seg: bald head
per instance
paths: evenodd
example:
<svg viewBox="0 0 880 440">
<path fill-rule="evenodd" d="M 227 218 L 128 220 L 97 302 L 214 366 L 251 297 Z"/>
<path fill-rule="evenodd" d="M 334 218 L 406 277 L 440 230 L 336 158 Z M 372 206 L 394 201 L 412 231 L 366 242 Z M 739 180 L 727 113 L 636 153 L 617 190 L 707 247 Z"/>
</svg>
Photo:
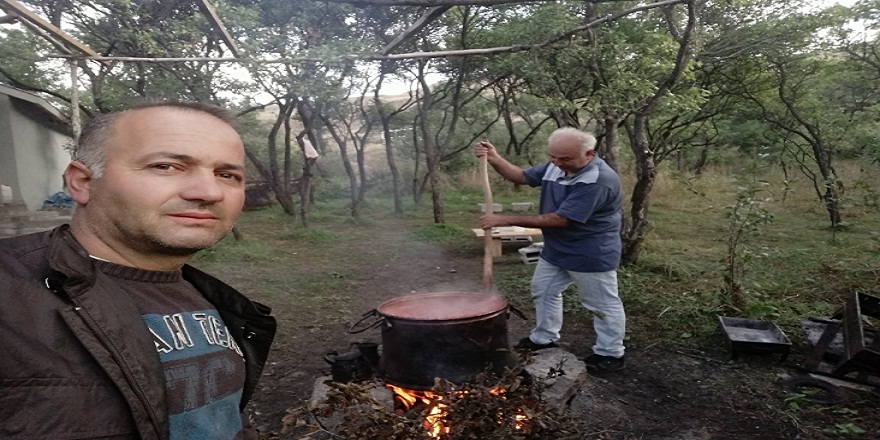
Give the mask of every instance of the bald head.
<svg viewBox="0 0 880 440">
<path fill-rule="evenodd" d="M 556 130 L 548 137 L 548 145 L 562 145 L 560 144 L 576 146 L 579 153 L 585 153 L 595 149 L 596 139 L 592 134 L 573 127 L 563 127 Z"/>
<path fill-rule="evenodd" d="M 555 130 L 548 139 L 548 154 L 552 163 L 562 170 L 567 175 L 571 175 L 576 173 L 588 164 L 594 156 L 594 151 L 596 140 L 592 134 L 570 127 L 566 127 Z"/>
<path fill-rule="evenodd" d="M 209 104 L 189 102 L 166 101 L 168 102 L 148 102 L 136 105 L 128 110 L 103 114 L 92 119 L 83 127 L 76 146 L 75 159 L 88 167 L 92 173 L 92 178 L 100 178 L 106 165 L 108 151 L 117 140 L 116 134 L 119 121 L 125 116 L 136 116 L 137 112 L 149 109 L 160 108 L 178 109 L 183 111 L 204 113 L 212 116 L 237 130 L 237 123 L 233 113 L 223 108 Z"/>
</svg>

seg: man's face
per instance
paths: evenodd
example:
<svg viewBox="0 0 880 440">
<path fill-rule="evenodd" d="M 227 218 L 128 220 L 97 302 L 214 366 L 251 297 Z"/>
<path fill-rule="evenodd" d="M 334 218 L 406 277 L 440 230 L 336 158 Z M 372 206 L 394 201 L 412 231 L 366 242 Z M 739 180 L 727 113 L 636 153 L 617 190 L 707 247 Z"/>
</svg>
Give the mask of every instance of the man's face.
<svg viewBox="0 0 880 440">
<path fill-rule="evenodd" d="M 117 122 L 102 177 L 89 182 L 86 200 L 79 200 L 78 214 L 86 216 L 84 223 L 92 236 L 111 249 L 113 254 L 151 259 L 167 256 L 191 255 L 216 243 L 231 229 L 241 211 L 244 201 L 244 151 L 242 141 L 234 129 L 218 119 L 205 113 L 166 107 L 154 107 L 126 113 Z"/>
<path fill-rule="evenodd" d="M 551 162 L 562 170 L 567 175 L 575 173 L 589 163 L 594 153 L 592 150 L 584 152 L 581 151 L 578 145 L 578 140 L 572 137 L 560 137 L 555 139 L 548 147 L 548 154 Z"/>
</svg>

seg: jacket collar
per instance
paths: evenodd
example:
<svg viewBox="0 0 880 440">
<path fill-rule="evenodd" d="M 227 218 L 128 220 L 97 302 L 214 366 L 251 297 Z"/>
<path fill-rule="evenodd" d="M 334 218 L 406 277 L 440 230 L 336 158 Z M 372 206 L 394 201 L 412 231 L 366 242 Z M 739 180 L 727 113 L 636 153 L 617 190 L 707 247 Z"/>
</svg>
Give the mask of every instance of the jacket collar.
<svg viewBox="0 0 880 440">
<path fill-rule="evenodd" d="M 55 282 L 64 283 L 64 289 L 70 297 L 74 297 L 82 293 L 94 284 L 95 276 L 95 268 L 88 253 L 76 240 L 70 231 L 70 225 L 62 225 L 52 231 L 50 235 L 48 254 L 49 267 L 55 271 L 47 280 L 47 284 Z"/>
</svg>

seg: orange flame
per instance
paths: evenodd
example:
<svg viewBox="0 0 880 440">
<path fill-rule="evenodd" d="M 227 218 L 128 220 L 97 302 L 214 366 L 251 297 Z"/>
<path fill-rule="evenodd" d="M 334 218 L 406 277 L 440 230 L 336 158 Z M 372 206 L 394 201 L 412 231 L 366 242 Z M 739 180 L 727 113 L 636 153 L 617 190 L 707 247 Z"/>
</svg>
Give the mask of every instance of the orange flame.
<svg viewBox="0 0 880 440">
<path fill-rule="evenodd" d="M 428 413 L 425 418 L 423 425 L 428 431 L 433 438 L 440 438 L 442 435 L 451 433 L 451 427 L 446 426 L 446 404 L 442 402 L 443 396 L 432 392 L 424 391 L 410 390 L 392 385 L 386 384 L 400 399 L 406 409 L 410 409 L 414 405 L 419 402 L 423 403 L 428 409 Z"/>
<path fill-rule="evenodd" d="M 408 410 L 421 401 L 428 410 L 423 425 L 432 438 L 440 438 L 451 433 L 453 427 L 448 425 L 446 414 L 447 404 L 443 402 L 443 396 L 432 392 L 405 389 L 391 384 L 385 384 L 392 390 L 404 407 Z M 515 429 L 523 432 L 527 432 L 528 417 L 519 410 L 513 417 Z M 490 395 L 503 396 L 507 390 L 499 386 L 489 391 Z M 505 423 L 505 415 L 499 411 L 497 415 L 497 421 L 499 425 Z M 467 390 L 457 392 L 463 395 L 468 394 Z"/>
</svg>

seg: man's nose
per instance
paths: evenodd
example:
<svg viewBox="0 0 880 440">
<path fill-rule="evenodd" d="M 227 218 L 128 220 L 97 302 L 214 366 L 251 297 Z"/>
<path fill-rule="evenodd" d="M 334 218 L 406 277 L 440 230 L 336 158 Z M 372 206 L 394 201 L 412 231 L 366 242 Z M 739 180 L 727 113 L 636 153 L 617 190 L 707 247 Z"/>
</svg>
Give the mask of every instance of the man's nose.
<svg viewBox="0 0 880 440">
<path fill-rule="evenodd" d="M 212 170 L 210 171 L 203 171 L 193 172 L 187 180 L 185 186 L 181 191 L 181 197 L 188 200 L 198 200 L 208 202 L 217 202 L 223 200 L 225 196 L 223 189 L 222 184 Z"/>
</svg>

